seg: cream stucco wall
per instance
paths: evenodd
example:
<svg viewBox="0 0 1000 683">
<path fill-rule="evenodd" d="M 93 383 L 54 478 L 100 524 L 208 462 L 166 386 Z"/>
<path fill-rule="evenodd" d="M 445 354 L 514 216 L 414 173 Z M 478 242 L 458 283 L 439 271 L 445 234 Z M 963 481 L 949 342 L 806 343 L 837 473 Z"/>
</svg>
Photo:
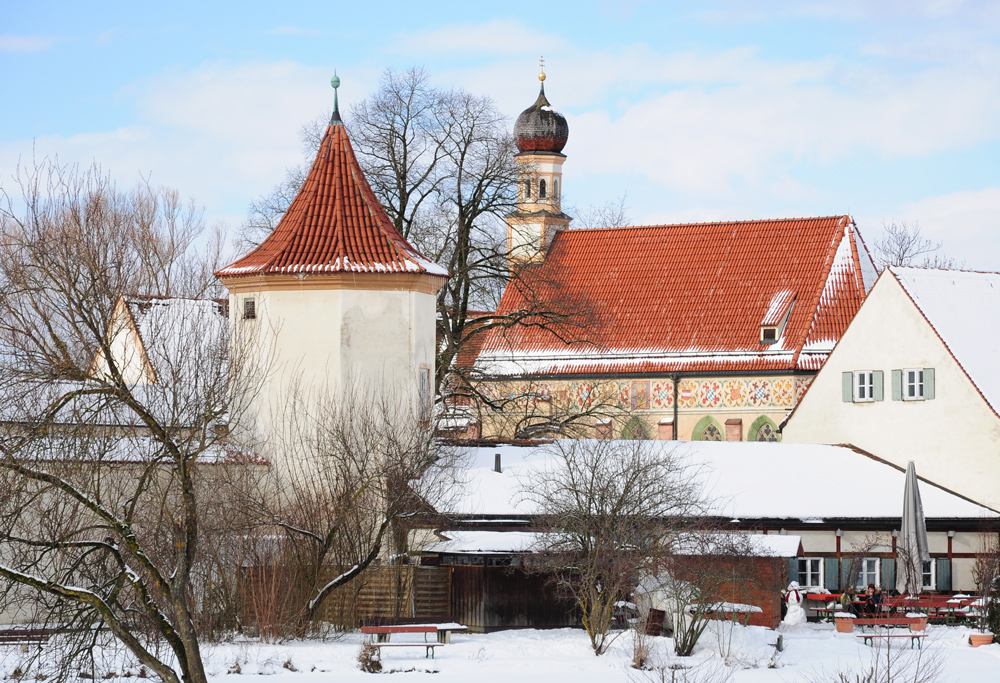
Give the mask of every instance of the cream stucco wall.
<svg viewBox="0 0 1000 683">
<path fill-rule="evenodd" d="M 395 408 L 418 410 L 420 398 L 420 370 L 426 370 L 432 401 L 435 354 L 435 297 L 432 292 L 397 289 L 324 289 L 308 285 L 308 277 L 300 288 L 243 287 L 230 293 L 231 322 L 236 340 L 251 340 L 257 347 L 255 367 L 267 366 L 267 378 L 252 411 L 265 433 L 287 403 L 289 392 L 298 389 L 314 398 L 339 395 L 346 389 L 363 396 L 386 397 Z M 255 299 L 256 315 L 255 319 L 244 319 L 244 300 Z"/>
<path fill-rule="evenodd" d="M 882 275 L 783 430 L 783 440 L 793 442 L 850 443 L 903 467 L 914 459 L 918 474 L 991 507 L 1000 509 L 1000 419 L 995 415 L 894 277 L 887 273 Z M 935 398 L 924 401 L 891 401 L 891 370 L 926 366 L 935 369 Z M 885 400 L 868 403 L 843 402 L 841 373 L 859 370 L 883 370 L 885 381 Z"/>
</svg>

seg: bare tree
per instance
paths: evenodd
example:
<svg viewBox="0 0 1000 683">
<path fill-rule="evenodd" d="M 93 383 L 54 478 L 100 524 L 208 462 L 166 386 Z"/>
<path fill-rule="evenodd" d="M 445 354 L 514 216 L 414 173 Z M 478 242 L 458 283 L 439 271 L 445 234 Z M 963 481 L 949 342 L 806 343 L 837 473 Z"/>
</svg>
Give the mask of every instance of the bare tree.
<svg viewBox="0 0 1000 683">
<path fill-rule="evenodd" d="M 21 195 L 15 203 L 9 196 L 0 214 L 0 470 L 5 495 L 0 508 L 0 573 L 10 584 L 7 599 L 29 598 L 46 611 L 49 623 L 72 628 L 81 646 L 65 653 L 62 670 L 68 674 L 102 629 L 107 630 L 163 681 L 206 681 L 198 637 L 199 555 L 204 533 L 200 520 L 205 510 L 199 495 L 230 456 L 224 442 L 223 420 L 238 417 L 251 391 L 232 377 L 244 377 L 238 342 L 231 351 L 224 305 L 210 300 L 182 300 L 175 307 L 155 295 L 208 292 L 204 276 L 216 267 L 193 249 L 202 227 L 198 211 L 182 209 L 175 193 L 144 185 L 122 192 L 97 167 L 84 171 L 45 163 L 19 175 Z M 141 317 L 143 353 L 129 353 L 119 342 Z M 136 381 L 134 363 L 148 364 L 148 381 Z"/>
<path fill-rule="evenodd" d="M 465 362 L 492 329 L 510 330 L 521 327 L 543 327 L 569 342 L 579 342 L 587 337 L 587 303 L 566 297 L 555 300 L 539 296 L 545 285 L 537 268 L 522 266 L 509 269 L 505 216 L 515 208 L 517 168 L 514 156 L 518 152 L 505 120 L 489 98 L 475 96 L 461 90 L 434 87 L 425 69 L 414 68 L 404 71 L 386 70 L 377 91 L 353 108 L 347 120 L 362 169 L 396 228 L 420 251 L 449 270 L 450 280 L 438 293 L 438 348 L 435 383 L 436 393 L 450 402 L 483 401 L 478 388 L 485 376 Z M 248 224 L 256 242 L 277 223 L 304 177 L 303 169 L 292 169 L 279 187 L 253 204 Z M 328 117 L 322 117 L 304 127 L 302 138 L 310 156 L 315 154 Z M 521 302 L 515 309 L 499 316 L 496 311 L 501 295 L 511 287 Z"/>
<path fill-rule="evenodd" d="M 904 221 L 898 224 L 894 222 L 887 224 L 883 223 L 883 233 L 874 243 L 874 258 L 879 271 L 888 266 L 917 266 L 925 268 L 936 268 L 955 269 L 964 267 L 964 262 L 960 262 L 953 258 L 938 253 L 943 246 L 943 242 L 936 242 L 924 237 L 917 222 L 909 225 Z"/>
<path fill-rule="evenodd" d="M 258 512 L 258 536 L 270 534 L 272 554 L 279 558 L 274 564 L 289 573 L 289 593 L 284 596 L 286 629 L 299 633 L 320 616 L 324 602 L 333 592 L 360 577 L 369 567 L 382 561 L 405 562 L 407 555 L 407 536 L 418 515 L 453 491 L 453 477 L 460 452 L 440 446 L 432 438 L 433 430 L 408 408 L 397 404 L 387 395 L 353 386 L 341 397 L 314 398 L 293 390 L 279 420 L 282 435 L 264 451 L 269 453 L 270 467 L 261 471 L 240 470 L 235 472 L 253 480 L 237 482 L 233 492 Z"/>
<path fill-rule="evenodd" d="M 538 468 L 522 482 L 522 496 L 536 505 L 546 539 L 533 564 L 536 570 L 551 573 L 556 584 L 576 600 L 595 655 L 601 655 L 606 650 L 616 603 L 630 595 L 642 573 L 652 573 L 681 530 L 688 527 L 690 518 L 704 510 L 701 493 L 691 470 L 668 446 L 647 441 L 585 440 L 558 440 L 550 446 L 548 465 Z"/>
<path fill-rule="evenodd" d="M 675 654 L 681 657 L 691 656 L 695 646 L 710 622 L 727 612 L 734 612 L 736 602 L 748 586 L 758 584 L 767 578 L 748 559 L 760 555 L 748 535 L 709 527 L 696 528 L 693 524 L 688 531 L 680 536 L 667 553 L 661 554 L 653 573 L 644 577 L 639 589 L 645 596 L 645 600 L 662 606 L 669 617 L 668 629 L 672 632 Z M 764 587 L 777 592 L 781 585 L 769 585 Z"/>
<path fill-rule="evenodd" d="M 622 227 L 630 224 L 631 220 L 629 216 L 627 204 L 627 194 L 623 194 L 616 201 L 608 201 L 603 206 L 591 205 L 583 210 L 569 207 L 568 212 L 576 216 L 576 223 L 575 228 L 589 229 Z"/>
</svg>

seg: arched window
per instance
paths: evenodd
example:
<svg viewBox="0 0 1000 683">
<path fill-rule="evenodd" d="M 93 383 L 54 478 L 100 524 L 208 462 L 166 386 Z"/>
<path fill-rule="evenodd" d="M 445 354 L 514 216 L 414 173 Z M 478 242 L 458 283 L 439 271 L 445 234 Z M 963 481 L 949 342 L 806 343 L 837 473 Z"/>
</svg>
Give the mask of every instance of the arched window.
<svg viewBox="0 0 1000 683">
<path fill-rule="evenodd" d="M 761 415 L 752 423 L 748 432 L 748 438 L 756 441 L 775 442 L 780 441 L 780 435 L 777 430 L 777 427 L 773 421 L 765 415 Z"/>
<path fill-rule="evenodd" d="M 530 179 L 526 179 L 524 182 L 524 200 L 531 200 L 532 194 L 532 184 Z"/>
<path fill-rule="evenodd" d="M 559 192 L 560 188 L 559 180 L 554 178 L 553 183 L 553 188 L 552 197 L 554 201 L 558 201 L 560 196 Z"/>
<path fill-rule="evenodd" d="M 621 438 L 627 440 L 646 440 L 651 438 L 650 430 L 645 421 L 638 417 L 632 417 L 623 428 Z"/>
<path fill-rule="evenodd" d="M 722 436 L 718 428 L 714 424 L 710 424 L 703 429 L 701 441 L 722 441 Z"/>
<path fill-rule="evenodd" d="M 759 441 L 774 442 L 778 441 L 778 436 L 770 423 L 764 423 L 757 431 L 755 437 L 755 441 Z"/>
<path fill-rule="evenodd" d="M 546 181 L 542 178 L 539 182 L 539 199 L 545 199 L 547 195 L 546 192 Z"/>
</svg>

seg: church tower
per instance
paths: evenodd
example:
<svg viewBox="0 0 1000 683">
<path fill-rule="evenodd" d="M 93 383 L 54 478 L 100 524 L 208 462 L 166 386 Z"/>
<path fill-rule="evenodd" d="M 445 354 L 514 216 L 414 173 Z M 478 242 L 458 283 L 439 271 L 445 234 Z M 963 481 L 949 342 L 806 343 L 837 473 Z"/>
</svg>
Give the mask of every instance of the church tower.
<svg viewBox="0 0 1000 683">
<path fill-rule="evenodd" d="M 437 293 L 447 279 L 449 273 L 423 256 L 398 232 L 374 194 L 359 165 L 339 112 L 336 91 L 341 81 L 335 76 L 331 82 L 335 90 L 335 110 L 305 181 L 275 229 L 257 248 L 215 274 L 229 290 L 232 344 L 252 346 L 260 357 L 266 356 L 267 378 L 251 408 L 263 437 L 279 428 L 275 421 L 290 392 L 307 401 L 350 398 L 344 391 L 361 392 L 374 400 L 388 396 L 392 403 L 429 419 L 433 401 Z"/>
<path fill-rule="evenodd" d="M 519 152 L 515 158 L 518 168 L 518 199 L 517 210 L 508 216 L 508 258 L 512 267 L 542 261 L 557 231 L 568 227 L 571 218 L 561 211 L 562 167 L 566 157 L 561 152 L 568 139 L 568 124 L 564 116 L 553 110 L 544 93 L 545 74 L 543 69 L 539 75 L 540 93 L 534 104 L 519 115 L 514 126 L 514 135 Z"/>
</svg>

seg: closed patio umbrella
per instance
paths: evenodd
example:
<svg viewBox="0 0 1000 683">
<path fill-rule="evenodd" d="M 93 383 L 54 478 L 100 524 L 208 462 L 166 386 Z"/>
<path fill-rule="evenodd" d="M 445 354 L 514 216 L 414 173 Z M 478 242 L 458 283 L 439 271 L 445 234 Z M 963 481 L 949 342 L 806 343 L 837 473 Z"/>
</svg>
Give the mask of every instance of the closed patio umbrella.
<svg viewBox="0 0 1000 683">
<path fill-rule="evenodd" d="M 922 587 L 922 565 L 930 559 L 925 521 L 914 462 L 910 461 L 906 470 L 902 519 L 897 554 L 896 590 L 901 594 L 912 595 L 920 594 Z"/>
</svg>

